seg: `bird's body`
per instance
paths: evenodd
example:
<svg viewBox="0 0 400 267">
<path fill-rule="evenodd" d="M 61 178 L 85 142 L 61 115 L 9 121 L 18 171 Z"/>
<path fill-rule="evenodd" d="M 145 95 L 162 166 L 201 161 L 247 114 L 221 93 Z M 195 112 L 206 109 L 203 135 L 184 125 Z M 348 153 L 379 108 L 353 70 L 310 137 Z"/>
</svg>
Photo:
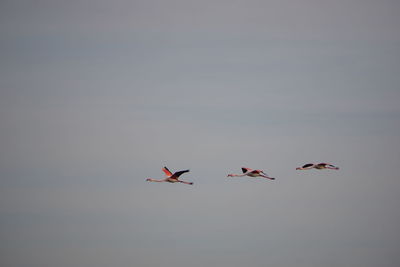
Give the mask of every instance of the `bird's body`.
<svg viewBox="0 0 400 267">
<path fill-rule="evenodd" d="M 249 168 L 242 167 L 242 174 L 228 174 L 228 177 L 241 177 L 245 176 L 254 177 L 261 177 L 266 178 L 271 180 L 275 180 L 275 178 L 271 177 L 268 176 L 264 171 L 260 170 L 253 170 Z"/>
<path fill-rule="evenodd" d="M 329 169 L 338 170 L 339 168 L 331 164 L 327 163 L 320 163 L 316 164 L 312 163 L 307 163 L 309 164 L 306 164 L 301 167 L 297 167 L 296 170 L 302 170 L 317 169 L 319 170 L 324 169 Z"/>
<path fill-rule="evenodd" d="M 163 167 L 162 169 L 165 174 L 165 178 L 163 179 L 159 179 L 147 178 L 146 181 L 155 182 L 161 182 L 178 183 L 182 183 L 192 185 L 193 183 L 180 180 L 179 181 L 179 176 L 183 174 L 184 173 L 189 172 L 189 170 L 186 170 L 178 171 L 172 174 L 168 168 L 167 167 Z"/>
</svg>

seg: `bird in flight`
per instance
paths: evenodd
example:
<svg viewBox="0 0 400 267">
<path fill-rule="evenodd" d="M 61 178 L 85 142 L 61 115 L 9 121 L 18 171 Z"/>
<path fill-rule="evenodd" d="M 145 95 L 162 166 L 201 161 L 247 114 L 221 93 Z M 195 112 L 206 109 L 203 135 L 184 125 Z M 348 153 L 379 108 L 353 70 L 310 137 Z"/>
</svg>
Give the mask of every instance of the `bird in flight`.
<svg viewBox="0 0 400 267">
<path fill-rule="evenodd" d="M 228 174 L 227 178 L 228 177 L 241 177 L 245 176 L 254 177 L 261 177 L 266 178 L 271 180 L 275 180 L 275 178 L 271 177 L 268 176 L 264 171 L 260 170 L 253 170 L 249 168 L 241 167 L 243 173 L 241 174 Z"/>
<path fill-rule="evenodd" d="M 338 170 L 339 168 L 331 164 L 325 163 L 320 163 L 316 164 L 312 163 L 307 163 L 309 164 L 306 164 L 301 167 L 297 167 L 296 170 L 308 170 L 313 168 L 321 170 L 322 169 L 329 169 Z"/>
<path fill-rule="evenodd" d="M 186 184 L 191 185 L 194 183 L 192 182 L 188 182 L 180 180 L 179 181 L 179 176 L 180 176 L 184 173 L 189 172 L 189 170 L 186 170 L 178 171 L 172 174 L 170 170 L 166 167 L 163 167 L 162 170 L 165 174 L 165 178 L 164 179 L 156 180 L 158 179 L 147 178 L 146 181 L 155 182 L 161 182 L 178 183 L 182 183 Z"/>
</svg>

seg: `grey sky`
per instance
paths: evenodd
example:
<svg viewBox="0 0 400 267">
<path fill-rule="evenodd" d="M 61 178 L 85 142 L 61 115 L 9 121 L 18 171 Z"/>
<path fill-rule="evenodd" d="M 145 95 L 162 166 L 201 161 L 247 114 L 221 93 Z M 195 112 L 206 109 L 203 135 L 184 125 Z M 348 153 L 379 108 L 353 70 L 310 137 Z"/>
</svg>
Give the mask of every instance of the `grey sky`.
<svg viewBox="0 0 400 267">
<path fill-rule="evenodd" d="M 397 170 L 400 157 L 400 72 L 400 7 L 398 1 L 141 1 L 17 1 L 0 2 L 0 149 L 0 263 L 4 267 L 37 266 L 118 266 L 193 266 L 356 267 L 399 266 L 399 222 L 400 179 Z M 182 178 L 194 182 L 194 186 L 145 183 L 147 177 L 160 178 L 164 164 L 172 170 L 191 169 Z M 228 179 L 226 174 L 239 171 L 242 166 L 263 169 L 278 180 Z M 305 163 L 327 161 L 342 168 L 338 171 L 322 171 L 296 172 L 294 168 Z"/>
</svg>

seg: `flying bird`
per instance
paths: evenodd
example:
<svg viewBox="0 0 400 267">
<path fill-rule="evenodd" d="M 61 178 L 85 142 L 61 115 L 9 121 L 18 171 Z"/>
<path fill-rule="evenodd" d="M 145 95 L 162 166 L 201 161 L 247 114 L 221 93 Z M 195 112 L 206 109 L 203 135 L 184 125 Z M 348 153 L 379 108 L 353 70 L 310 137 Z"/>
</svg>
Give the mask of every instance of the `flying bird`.
<svg viewBox="0 0 400 267">
<path fill-rule="evenodd" d="M 184 173 L 189 172 L 189 170 L 186 170 L 178 171 L 172 174 L 170 170 L 166 167 L 163 167 L 162 170 L 165 174 L 165 178 L 164 179 L 156 180 L 158 179 L 147 178 L 146 181 L 155 182 L 161 182 L 178 183 L 182 183 L 186 184 L 191 185 L 194 183 L 192 182 L 188 182 L 177 179 Z"/>
<path fill-rule="evenodd" d="M 301 167 L 297 167 L 296 170 L 308 170 L 313 168 L 321 170 L 322 169 L 329 169 L 338 170 L 339 168 L 331 164 L 325 163 L 320 163 L 316 164 L 312 163 L 307 163 L 309 164 L 306 164 Z"/>
<path fill-rule="evenodd" d="M 245 176 L 254 177 L 261 177 L 266 178 L 271 180 L 275 180 L 275 178 L 271 177 L 268 176 L 264 171 L 260 170 L 253 170 L 249 168 L 241 167 L 243 174 L 228 174 L 227 177 L 241 177 Z"/>
</svg>

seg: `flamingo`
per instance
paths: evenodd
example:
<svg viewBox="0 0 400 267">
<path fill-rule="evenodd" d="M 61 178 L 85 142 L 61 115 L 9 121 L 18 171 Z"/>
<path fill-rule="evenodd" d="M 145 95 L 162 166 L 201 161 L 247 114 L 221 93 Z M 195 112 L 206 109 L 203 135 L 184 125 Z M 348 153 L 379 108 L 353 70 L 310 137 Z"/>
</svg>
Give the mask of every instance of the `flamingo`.
<svg viewBox="0 0 400 267">
<path fill-rule="evenodd" d="M 227 178 L 228 177 L 241 177 L 245 176 L 254 177 L 261 177 L 266 178 L 271 180 L 275 180 L 275 178 L 271 177 L 268 176 L 264 171 L 260 170 L 253 170 L 249 168 L 241 167 L 243 174 L 228 174 Z"/>
<path fill-rule="evenodd" d="M 306 164 L 301 167 L 297 167 L 296 170 L 308 170 L 314 168 L 319 170 L 324 169 L 329 169 L 338 170 L 339 168 L 331 164 L 327 163 L 320 163 L 316 164 L 312 163 L 307 163 L 309 164 Z"/>
<path fill-rule="evenodd" d="M 180 175 L 181 175 L 184 173 L 189 172 L 189 170 L 186 170 L 178 171 L 172 174 L 170 170 L 166 167 L 163 167 L 162 170 L 165 174 L 166 177 L 164 179 L 156 180 L 158 179 L 147 178 L 146 181 L 155 182 L 162 182 L 177 183 L 177 182 L 186 184 L 191 185 L 193 184 L 193 182 L 189 182 L 183 181 L 178 179 Z"/>
</svg>

